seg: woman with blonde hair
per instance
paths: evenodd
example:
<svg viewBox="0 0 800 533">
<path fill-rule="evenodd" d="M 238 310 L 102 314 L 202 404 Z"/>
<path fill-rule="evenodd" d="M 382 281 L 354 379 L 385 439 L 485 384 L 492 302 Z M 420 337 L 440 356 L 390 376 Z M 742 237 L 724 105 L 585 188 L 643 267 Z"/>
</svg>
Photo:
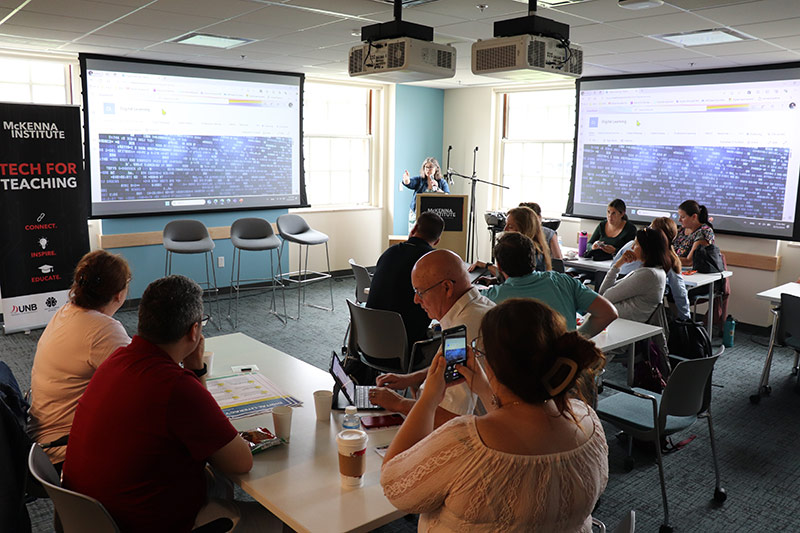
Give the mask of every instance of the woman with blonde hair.
<svg viewBox="0 0 800 533">
<path fill-rule="evenodd" d="M 78 402 L 98 366 L 119 347 L 128 345 L 131 340 L 121 323 L 112 317 L 125 301 L 131 276 L 130 268 L 123 257 L 100 250 L 87 253 L 76 266 L 68 302 L 56 312 L 45 329 L 38 343 L 31 374 L 32 402 L 30 412 L 29 435 L 38 442 L 44 444 L 62 440 L 69 434 Z M 66 456 L 66 444 L 46 449 L 52 462 L 60 466 Z"/>
<path fill-rule="evenodd" d="M 441 192 L 446 194 L 450 193 L 449 185 L 442 175 L 440 166 L 437 160 L 433 157 L 428 157 L 422 163 L 419 175 L 412 178 L 407 170 L 404 171 L 401 185 L 413 191 L 409 214 L 409 232 L 412 229 L 416 221 L 416 199 L 418 193 Z"/>
<path fill-rule="evenodd" d="M 489 412 L 485 416 L 464 415 L 433 430 L 433 414 L 445 391 L 445 360 L 439 352 L 430 367 L 424 390 L 389 447 L 382 466 L 381 483 L 388 499 L 403 512 L 420 513 L 419 532 L 459 532 L 532 531 L 587 532 L 591 530 L 591 513 L 608 480 L 608 449 L 603 429 L 593 409 L 577 396 L 573 388 L 580 374 L 602 367 L 604 356 L 593 344 L 576 332 L 567 332 L 564 318 L 547 305 L 534 299 L 514 298 L 488 310 L 481 323 L 482 337 L 473 341 L 466 366 L 456 367 L 473 391 L 481 397 Z M 485 357 L 485 365 L 476 363 L 478 357 Z"/>
</svg>

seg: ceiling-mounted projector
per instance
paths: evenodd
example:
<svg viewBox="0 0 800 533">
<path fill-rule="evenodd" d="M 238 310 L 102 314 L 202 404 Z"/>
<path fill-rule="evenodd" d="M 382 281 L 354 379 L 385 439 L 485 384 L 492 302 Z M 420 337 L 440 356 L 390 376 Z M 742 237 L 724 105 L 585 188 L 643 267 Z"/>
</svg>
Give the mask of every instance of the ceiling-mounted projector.
<svg viewBox="0 0 800 533">
<path fill-rule="evenodd" d="M 455 75 L 456 51 L 454 47 L 433 42 L 433 28 L 402 20 L 402 0 L 394 0 L 394 21 L 361 27 L 361 37 L 365 44 L 351 48 L 348 59 L 348 71 L 350 76 L 367 76 L 386 81 L 401 83 L 437 79 L 450 78 Z"/>
<path fill-rule="evenodd" d="M 401 83 L 437 79 L 450 78 L 455 75 L 456 59 L 456 49 L 450 46 L 408 37 L 392 38 L 355 46 L 349 51 L 348 70 L 350 76 L 368 76 L 380 80 Z"/>
<path fill-rule="evenodd" d="M 557 77 L 579 78 L 582 73 L 583 53 L 581 48 L 575 45 L 566 46 L 564 42 L 558 39 L 533 35 L 519 35 L 479 41 L 472 44 L 472 72 L 476 75 L 481 75 L 520 81 L 542 80 Z"/>
</svg>

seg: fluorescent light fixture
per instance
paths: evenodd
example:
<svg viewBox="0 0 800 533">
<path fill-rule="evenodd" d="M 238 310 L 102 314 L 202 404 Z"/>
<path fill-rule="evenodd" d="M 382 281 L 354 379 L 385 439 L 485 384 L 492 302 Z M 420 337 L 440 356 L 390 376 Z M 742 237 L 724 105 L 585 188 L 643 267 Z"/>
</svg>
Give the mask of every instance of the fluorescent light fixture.
<svg viewBox="0 0 800 533">
<path fill-rule="evenodd" d="M 710 29 L 679 33 L 656 35 L 651 36 L 657 39 L 682 46 L 698 46 L 716 44 L 722 44 L 753 39 L 748 36 L 727 28 L 716 28 Z"/>
<path fill-rule="evenodd" d="M 538 0 L 538 5 L 544 7 L 549 8 L 558 7 L 585 2 L 590 0 Z M 527 5 L 529 4 L 529 0 L 513 0 L 513 1 Z"/>
<path fill-rule="evenodd" d="M 186 44 L 210 47 L 227 49 L 248 43 L 253 42 L 253 40 L 244 38 L 219 36 L 210 34 L 191 33 L 170 41 L 181 44 Z"/>
</svg>

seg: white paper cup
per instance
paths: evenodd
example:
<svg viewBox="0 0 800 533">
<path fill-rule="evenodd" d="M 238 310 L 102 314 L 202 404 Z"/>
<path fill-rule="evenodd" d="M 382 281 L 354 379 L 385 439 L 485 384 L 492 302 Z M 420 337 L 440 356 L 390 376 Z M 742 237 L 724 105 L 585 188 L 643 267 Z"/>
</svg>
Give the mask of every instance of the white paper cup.
<svg viewBox="0 0 800 533">
<path fill-rule="evenodd" d="M 360 487 L 363 483 L 363 478 L 366 467 L 366 450 L 368 438 L 367 433 L 361 430 L 349 429 L 341 432 L 336 436 L 337 443 L 339 464 L 341 483 L 343 487 Z"/>
<path fill-rule="evenodd" d="M 275 434 L 279 437 L 287 442 L 290 440 L 291 422 L 292 414 L 292 408 L 287 406 L 277 406 L 272 409 L 273 420 L 274 424 Z"/>
<path fill-rule="evenodd" d="M 331 412 L 333 392 L 329 390 L 318 390 L 313 393 L 317 421 L 322 421 L 326 422 L 329 421 Z"/>
</svg>

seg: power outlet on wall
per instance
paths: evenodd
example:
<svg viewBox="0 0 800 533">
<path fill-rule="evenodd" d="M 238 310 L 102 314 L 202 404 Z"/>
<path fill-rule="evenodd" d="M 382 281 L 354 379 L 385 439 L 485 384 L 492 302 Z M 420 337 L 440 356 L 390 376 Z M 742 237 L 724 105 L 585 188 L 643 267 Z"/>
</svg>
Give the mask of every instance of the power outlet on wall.
<svg viewBox="0 0 800 533">
<path fill-rule="evenodd" d="M 218 256 L 218 267 L 220 268 L 224 268 L 225 264 L 224 256 Z"/>
</svg>

